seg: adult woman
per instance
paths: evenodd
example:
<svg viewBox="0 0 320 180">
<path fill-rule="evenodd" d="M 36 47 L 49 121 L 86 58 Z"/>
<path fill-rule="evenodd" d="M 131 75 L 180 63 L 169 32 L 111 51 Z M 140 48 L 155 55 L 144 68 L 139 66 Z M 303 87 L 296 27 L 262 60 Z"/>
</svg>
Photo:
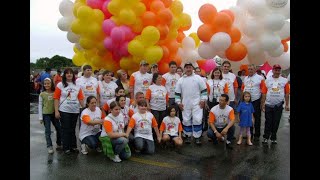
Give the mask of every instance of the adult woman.
<svg viewBox="0 0 320 180">
<path fill-rule="evenodd" d="M 58 83 L 54 93 L 55 118 L 60 119 L 62 131 L 62 139 L 63 149 L 66 155 L 72 152 L 78 152 L 76 140 L 75 129 L 80 109 L 80 107 L 84 107 L 83 98 L 84 100 L 84 95 L 79 85 L 76 85 L 75 80 L 75 76 L 74 71 L 70 68 L 65 68 L 62 78 L 62 82 Z"/>
<path fill-rule="evenodd" d="M 105 70 L 102 75 L 103 75 L 103 80 L 101 81 L 99 81 L 99 85 L 100 103 L 100 107 L 104 107 L 102 106 L 107 103 L 107 101 L 112 99 L 115 98 L 115 89 L 119 86 L 114 82 L 112 80 L 111 72 L 107 70 Z"/>
<path fill-rule="evenodd" d="M 117 71 L 117 75 L 118 79 L 117 78 L 116 85 L 117 83 L 118 87 L 122 87 L 125 91 L 125 93 L 126 97 L 130 98 L 129 87 L 129 82 L 127 73 L 122 69 L 121 69 Z"/>
<path fill-rule="evenodd" d="M 222 73 L 220 69 L 219 68 L 215 68 L 211 73 L 211 80 L 210 78 L 207 82 L 210 88 L 209 98 L 208 99 L 208 105 L 210 110 L 211 108 L 219 103 L 218 101 L 221 94 L 228 94 L 228 85 L 226 81 L 222 79 Z"/>
</svg>

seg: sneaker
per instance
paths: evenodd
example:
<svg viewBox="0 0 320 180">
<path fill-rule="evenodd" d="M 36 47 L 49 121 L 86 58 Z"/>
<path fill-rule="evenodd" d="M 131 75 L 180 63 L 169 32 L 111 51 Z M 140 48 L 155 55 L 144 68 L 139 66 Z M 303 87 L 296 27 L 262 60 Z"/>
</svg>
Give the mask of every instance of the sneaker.
<svg viewBox="0 0 320 180">
<path fill-rule="evenodd" d="M 187 144 L 190 144 L 191 142 L 191 137 L 186 136 L 185 141 L 183 141 Z"/>
<path fill-rule="evenodd" d="M 221 137 L 220 141 L 223 142 L 224 142 L 225 138 L 223 137 Z"/>
<path fill-rule="evenodd" d="M 101 151 L 102 153 L 102 150 L 99 146 L 98 148 L 97 146 L 96 151 L 100 153 Z"/>
<path fill-rule="evenodd" d="M 114 155 L 114 157 L 110 157 L 111 160 L 115 162 L 121 162 L 121 160 L 119 156 L 120 155 Z"/>
<path fill-rule="evenodd" d="M 48 146 L 48 152 L 49 154 L 53 154 L 54 153 L 53 148 L 51 145 L 49 148 Z"/>
<path fill-rule="evenodd" d="M 264 138 L 264 141 L 263 139 L 262 143 L 267 144 L 268 143 L 268 139 Z"/>
<path fill-rule="evenodd" d="M 66 150 L 65 149 L 64 154 L 69 155 L 71 154 L 71 151 L 70 150 Z"/>
<path fill-rule="evenodd" d="M 58 151 L 62 151 L 63 147 L 61 145 L 57 145 L 56 150 Z"/>
<path fill-rule="evenodd" d="M 201 145 L 201 139 L 199 138 L 195 138 L 195 142 L 197 145 Z"/>
<path fill-rule="evenodd" d="M 228 139 L 226 142 L 226 148 L 232 150 L 233 148 L 230 141 Z"/>
<path fill-rule="evenodd" d="M 85 155 L 88 154 L 88 148 L 86 144 L 81 144 L 81 153 Z"/>
<path fill-rule="evenodd" d="M 277 140 L 271 140 L 272 145 L 273 144 L 277 144 Z"/>
</svg>

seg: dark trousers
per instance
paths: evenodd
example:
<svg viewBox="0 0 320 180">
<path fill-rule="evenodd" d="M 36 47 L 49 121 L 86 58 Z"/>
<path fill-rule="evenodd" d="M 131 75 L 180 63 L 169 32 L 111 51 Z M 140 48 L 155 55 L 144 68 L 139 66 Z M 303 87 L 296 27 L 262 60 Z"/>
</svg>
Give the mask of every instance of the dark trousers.
<svg viewBox="0 0 320 180">
<path fill-rule="evenodd" d="M 151 108 L 151 112 L 154 116 L 158 124 L 158 128 L 159 128 L 163 119 L 166 115 L 166 113 L 167 115 L 166 110 L 162 111 L 152 110 Z"/>
<path fill-rule="evenodd" d="M 203 126 L 202 130 L 204 131 L 207 131 L 209 127 L 208 125 L 208 121 L 209 113 L 212 107 L 213 107 L 219 103 L 215 100 L 217 99 L 214 99 L 213 102 L 210 102 L 208 99 L 207 104 L 209 108 L 208 110 L 205 108 L 203 108 L 204 112 L 203 113 L 203 122 L 202 120 L 203 125 L 202 128 Z"/>
<path fill-rule="evenodd" d="M 283 103 L 280 104 L 282 105 L 275 106 L 273 107 L 265 106 L 265 120 L 266 118 L 265 125 L 264 133 L 263 137 L 266 139 L 277 140 L 277 132 L 282 114 L 283 108 Z M 271 134 L 271 139 L 270 137 Z"/>
<path fill-rule="evenodd" d="M 176 116 L 180 119 L 181 123 L 183 119 L 182 118 L 182 112 L 179 107 L 177 103 L 175 103 L 175 98 L 169 98 L 169 104 L 170 106 L 174 106 L 176 111 Z"/>
<path fill-rule="evenodd" d="M 51 133 L 51 121 L 56 130 L 56 144 L 59 146 L 61 146 L 61 129 L 60 120 L 55 118 L 54 115 L 55 114 L 43 114 L 43 120 L 45 128 L 45 135 L 46 139 L 47 147 L 51 147 L 52 146 Z"/>
<path fill-rule="evenodd" d="M 94 149 L 96 149 L 99 145 L 100 141 L 99 139 L 101 132 L 101 131 L 99 132 L 95 135 L 91 135 L 84 138 L 81 142 L 81 144 L 87 144 L 89 148 Z"/>
<path fill-rule="evenodd" d="M 60 113 L 61 118 L 60 118 L 62 133 L 62 138 L 63 150 L 69 150 L 72 148 L 77 148 L 77 144 L 76 139 L 75 130 L 77 122 L 77 119 L 79 114 L 77 113 L 68 113 L 59 111 Z"/>
<path fill-rule="evenodd" d="M 230 127 L 227 133 L 227 139 L 228 141 L 232 141 L 235 129 L 234 125 Z M 217 144 L 217 138 L 215 134 L 211 128 L 211 126 L 208 130 L 207 134 L 208 138 L 211 138 L 215 144 L 216 142 Z M 227 125 L 225 127 L 221 128 L 216 128 L 219 133 L 221 133 L 223 130 Z"/>
<path fill-rule="evenodd" d="M 254 111 L 253 115 L 255 120 L 254 125 L 255 132 L 253 134 L 253 127 L 250 127 L 251 137 L 259 138 L 260 137 L 261 125 L 261 98 L 258 99 L 252 102 L 255 113 Z"/>
</svg>

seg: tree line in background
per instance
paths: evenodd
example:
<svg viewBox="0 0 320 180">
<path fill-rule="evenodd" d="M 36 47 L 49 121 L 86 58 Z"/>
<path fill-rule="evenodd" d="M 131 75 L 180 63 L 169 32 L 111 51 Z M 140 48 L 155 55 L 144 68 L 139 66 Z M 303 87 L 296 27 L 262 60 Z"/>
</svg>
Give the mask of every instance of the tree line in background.
<svg viewBox="0 0 320 180">
<path fill-rule="evenodd" d="M 44 68 L 49 67 L 53 69 L 58 69 L 64 67 L 76 67 L 72 62 L 72 60 L 63 56 L 56 55 L 51 58 L 46 57 L 37 59 L 36 62 L 37 63 L 30 62 L 30 69 L 46 69 Z"/>
</svg>

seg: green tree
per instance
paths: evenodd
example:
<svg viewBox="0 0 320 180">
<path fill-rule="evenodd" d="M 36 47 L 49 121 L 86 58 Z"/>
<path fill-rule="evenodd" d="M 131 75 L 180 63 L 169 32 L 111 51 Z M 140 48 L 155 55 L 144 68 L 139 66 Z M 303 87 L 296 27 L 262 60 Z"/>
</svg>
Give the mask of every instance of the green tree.
<svg viewBox="0 0 320 180">
<path fill-rule="evenodd" d="M 33 69 L 44 69 L 48 67 L 55 69 L 61 68 L 64 67 L 74 67 L 74 66 L 71 59 L 67 58 L 63 56 L 56 55 L 51 58 L 46 57 L 40 58 L 36 60 L 36 63 L 30 63 L 30 68 Z"/>
</svg>

